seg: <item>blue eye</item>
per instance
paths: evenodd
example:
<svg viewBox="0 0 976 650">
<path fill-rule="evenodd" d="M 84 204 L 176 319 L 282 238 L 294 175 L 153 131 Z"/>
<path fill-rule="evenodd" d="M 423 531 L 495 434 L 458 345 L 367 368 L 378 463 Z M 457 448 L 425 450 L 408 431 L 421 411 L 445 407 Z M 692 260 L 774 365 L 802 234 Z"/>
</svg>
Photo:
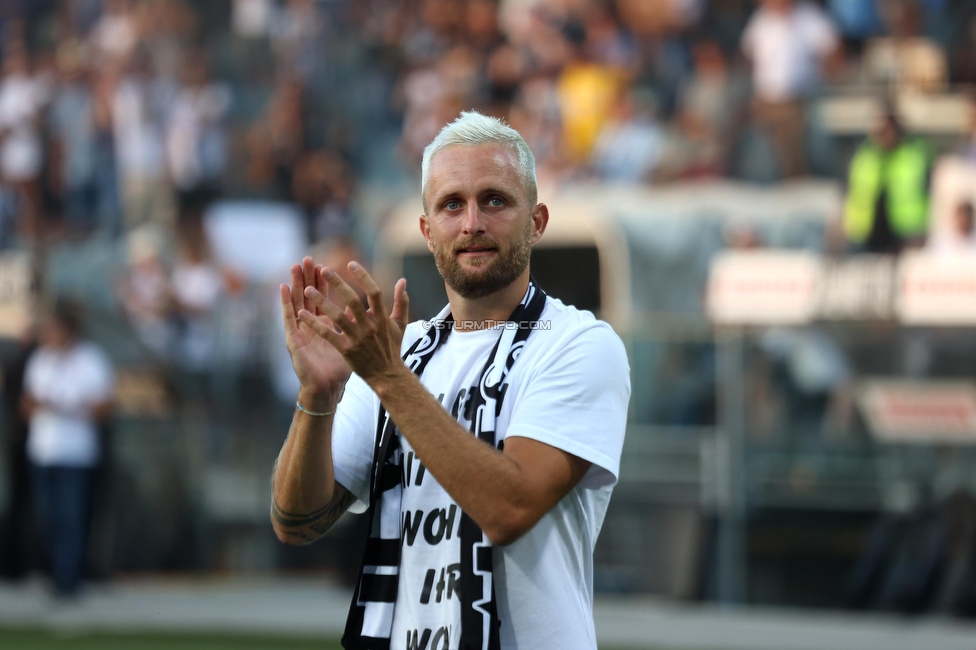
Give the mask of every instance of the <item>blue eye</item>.
<svg viewBox="0 0 976 650">
<path fill-rule="evenodd" d="M 453 200 L 449 200 L 451 201 L 446 202 L 444 207 L 448 210 L 452 211 L 458 209 L 460 206 L 460 202 Z"/>
<path fill-rule="evenodd" d="M 489 200 L 489 204 L 494 207 L 500 207 L 504 205 L 504 201 L 499 197 L 494 197 Z"/>
</svg>

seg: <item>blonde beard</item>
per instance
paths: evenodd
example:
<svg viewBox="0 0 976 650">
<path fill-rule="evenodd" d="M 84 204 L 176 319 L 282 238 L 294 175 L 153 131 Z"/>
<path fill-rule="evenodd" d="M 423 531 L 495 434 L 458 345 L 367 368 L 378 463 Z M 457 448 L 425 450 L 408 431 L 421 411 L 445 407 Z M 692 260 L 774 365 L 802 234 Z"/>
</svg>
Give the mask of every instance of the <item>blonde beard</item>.
<svg viewBox="0 0 976 650">
<path fill-rule="evenodd" d="M 441 247 L 434 247 L 435 263 L 440 274 L 450 288 L 463 297 L 469 299 L 477 299 L 494 293 L 508 286 L 518 278 L 529 264 L 531 252 L 531 246 L 527 227 L 526 236 L 514 242 L 504 257 L 499 250 L 499 256 L 484 266 L 478 268 L 479 273 L 473 278 L 469 271 L 465 270 L 458 261 L 456 252 L 449 253 Z"/>
</svg>

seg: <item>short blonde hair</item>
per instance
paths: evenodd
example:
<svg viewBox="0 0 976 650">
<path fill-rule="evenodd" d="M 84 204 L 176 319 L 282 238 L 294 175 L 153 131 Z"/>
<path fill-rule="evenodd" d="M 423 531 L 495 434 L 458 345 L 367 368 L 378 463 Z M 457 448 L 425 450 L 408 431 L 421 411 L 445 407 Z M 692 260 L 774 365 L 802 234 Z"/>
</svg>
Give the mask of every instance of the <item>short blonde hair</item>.
<svg viewBox="0 0 976 650">
<path fill-rule="evenodd" d="M 422 196 L 425 214 L 427 210 L 426 190 L 430 176 L 430 163 L 436 153 L 450 146 L 462 145 L 473 146 L 484 144 L 500 144 L 508 146 L 516 153 L 516 171 L 528 198 L 529 205 L 533 208 L 537 200 L 537 186 L 535 157 L 521 134 L 498 118 L 490 117 L 476 111 L 464 111 L 457 119 L 445 126 L 423 152 L 422 167 Z"/>
</svg>

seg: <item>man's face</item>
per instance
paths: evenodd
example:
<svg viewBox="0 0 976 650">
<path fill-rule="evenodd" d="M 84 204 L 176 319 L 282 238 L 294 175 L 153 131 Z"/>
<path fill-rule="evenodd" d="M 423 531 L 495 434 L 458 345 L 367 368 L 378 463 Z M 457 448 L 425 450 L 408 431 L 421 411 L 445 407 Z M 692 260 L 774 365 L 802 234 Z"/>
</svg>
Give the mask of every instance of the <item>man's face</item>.
<svg viewBox="0 0 976 650">
<path fill-rule="evenodd" d="M 431 161 L 426 193 L 427 214 L 421 217 L 420 226 L 439 271 L 449 287 L 464 298 L 473 299 L 490 295 L 510 285 L 527 271 L 532 245 L 541 237 L 549 215 L 544 205 L 529 205 L 526 191 L 517 175 L 515 151 L 501 143 L 471 146 L 457 145 L 439 151 Z"/>
</svg>

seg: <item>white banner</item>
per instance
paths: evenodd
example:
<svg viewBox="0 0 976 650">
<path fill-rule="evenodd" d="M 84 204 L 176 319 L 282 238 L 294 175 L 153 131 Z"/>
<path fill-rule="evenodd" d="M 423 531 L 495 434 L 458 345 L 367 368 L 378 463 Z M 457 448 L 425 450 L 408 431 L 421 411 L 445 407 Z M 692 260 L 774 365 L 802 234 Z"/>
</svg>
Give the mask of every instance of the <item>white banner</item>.
<svg viewBox="0 0 976 650">
<path fill-rule="evenodd" d="M 707 314 L 715 323 L 727 325 L 781 325 L 802 324 L 817 320 L 897 320 L 906 325 L 951 326 L 976 326 L 976 254 L 939 254 L 925 251 L 909 252 L 900 257 L 872 255 L 858 255 L 842 259 L 824 258 L 805 251 L 727 251 L 713 257 L 707 287 Z"/>
<path fill-rule="evenodd" d="M 724 324 L 801 324 L 811 320 L 816 312 L 822 269 L 820 258 L 812 253 L 792 251 L 759 251 L 753 252 L 731 251 L 717 254 L 711 263 L 707 291 L 707 313 L 713 321 Z"/>
<path fill-rule="evenodd" d="M 952 326 L 976 325 L 976 255 L 938 255 L 920 252 L 905 254 L 900 260 L 898 270 L 898 291 L 897 314 L 902 323 L 912 325 L 935 325 Z"/>
<path fill-rule="evenodd" d="M 867 380 L 861 384 L 857 392 L 858 405 L 868 424 L 869 429 L 876 438 L 888 442 L 917 442 L 924 443 L 939 442 L 976 444 L 976 384 L 964 381 L 921 381 Z"/>
</svg>

